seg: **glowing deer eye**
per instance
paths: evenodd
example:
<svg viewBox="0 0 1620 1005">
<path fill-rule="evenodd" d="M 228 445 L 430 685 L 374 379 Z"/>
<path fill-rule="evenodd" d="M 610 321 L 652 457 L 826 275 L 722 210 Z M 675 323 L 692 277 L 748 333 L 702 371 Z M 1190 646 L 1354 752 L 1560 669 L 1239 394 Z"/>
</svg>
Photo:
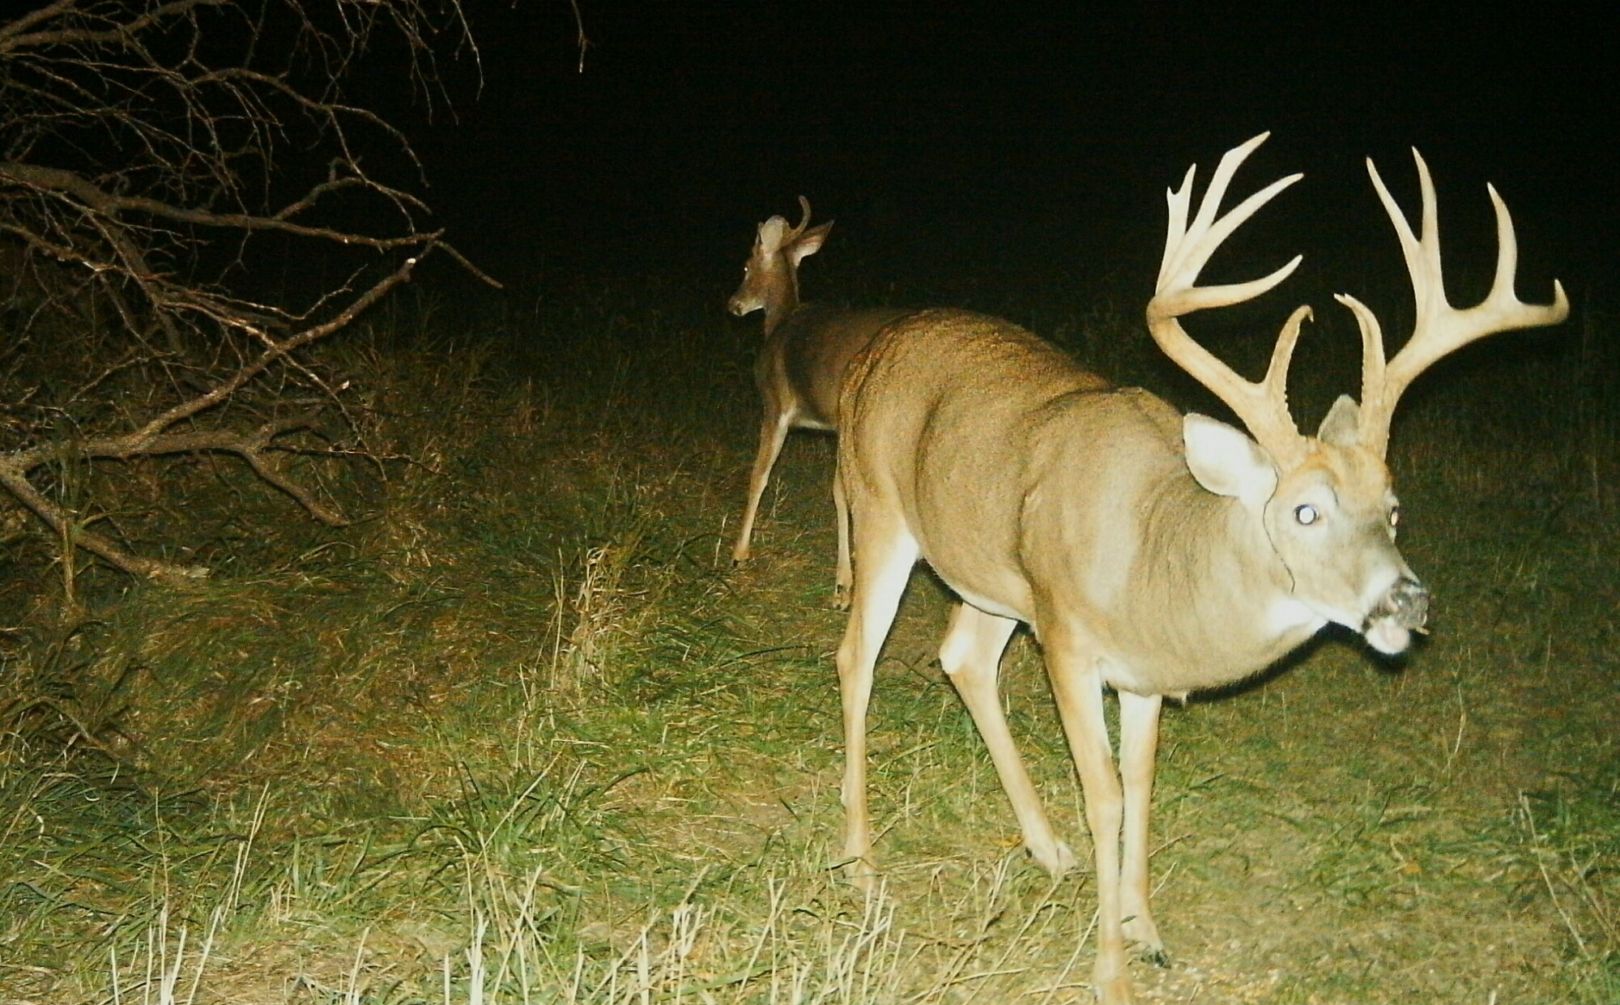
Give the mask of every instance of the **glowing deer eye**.
<svg viewBox="0 0 1620 1005">
<path fill-rule="evenodd" d="M 1400 508 L 1397 506 L 1391 508 L 1388 517 L 1388 521 L 1391 528 L 1398 527 L 1400 520 Z"/>
<path fill-rule="evenodd" d="M 1317 522 L 1320 516 L 1318 510 L 1310 504 L 1303 504 L 1296 507 L 1294 514 L 1297 522 L 1303 526 L 1308 526 Z"/>
</svg>

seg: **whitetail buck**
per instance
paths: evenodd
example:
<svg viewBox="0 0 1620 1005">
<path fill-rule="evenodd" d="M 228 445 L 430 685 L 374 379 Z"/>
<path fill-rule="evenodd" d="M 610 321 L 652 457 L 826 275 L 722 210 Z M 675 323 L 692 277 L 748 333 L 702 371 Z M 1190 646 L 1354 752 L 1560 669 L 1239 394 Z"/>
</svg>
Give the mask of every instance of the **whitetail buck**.
<svg viewBox="0 0 1620 1005">
<path fill-rule="evenodd" d="M 803 259 L 820 249 L 833 223 L 829 222 L 808 230 L 810 203 L 800 195 L 802 219 L 791 229 L 784 218 L 776 215 L 758 225 L 756 240 L 745 266 L 742 283 L 728 301 L 728 310 L 738 317 L 763 309 L 764 343 L 756 362 L 755 375 L 763 406 L 759 443 L 750 479 L 749 493 L 732 559 L 740 563 L 749 557 L 752 530 L 768 478 L 789 431 L 796 428 L 831 431 L 836 429 L 839 387 L 850 360 L 884 326 L 909 312 L 897 309 L 841 309 L 800 303 L 796 269 Z M 838 560 L 835 601 L 843 607 L 850 587 L 849 522 L 839 482 L 834 478 L 834 498 L 838 527 Z"/>
<path fill-rule="evenodd" d="M 837 655 L 846 744 L 844 853 L 864 886 L 872 879 L 864 730 L 874 665 L 915 561 L 925 560 L 959 596 L 939 658 L 980 730 L 1035 861 L 1055 875 L 1075 864 L 1070 848 L 1056 838 L 1008 731 L 997 693 L 998 661 L 1018 622 L 1027 623 L 1039 641 L 1080 783 L 1095 856 L 1099 911 L 1095 988 L 1106 1005 L 1132 1001 L 1125 940 L 1162 964 L 1165 951 L 1149 909 L 1148 820 L 1161 700 L 1235 681 L 1266 668 L 1329 622 L 1347 626 L 1383 654 L 1402 652 L 1427 619 L 1428 594 L 1395 547 L 1398 507 L 1384 459 L 1392 412 L 1409 383 L 1443 355 L 1494 332 L 1558 323 L 1568 314 L 1567 298 L 1556 282 L 1552 305 L 1528 306 L 1515 297 L 1516 243 L 1508 212 L 1493 188 L 1499 247 L 1494 283 L 1482 304 L 1462 310 L 1449 305 L 1444 294 L 1434 191 L 1424 161 L 1417 157 L 1423 218 L 1417 237 L 1368 160 L 1369 174 L 1399 237 L 1416 297 L 1416 325 L 1404 349 L 1386 362 L 1378 321 L 1360 301 L 1340 295 L 1360 324 L 1363 346 L 1361 402 L 1339 397 L 1314 437 L 1299 433 L 1286 407 L 1285 372 L 1308 307 L 1297 309 L 1284 325 L 1264 379 L 1247 382 L 1190 339 L 1178 319 L 1196 311 L 1244 302 L 1273 288 L 1295 269 L 1299 257 L 1264 278 L 1226 286 L 1196 286 L 1198 274 L 1226 238 L 1299 175 L 1278 180 L 1221 217 L 1218 206 L 1235 171 L 1264 135 L 1225 154 L 1192 220 L 1188 220 L 1194 171 L 1169 196 L 1169 236 L 1146 322 L 1161 350 L 1229 406 L 1251 434 L 1202 415 L 1184 415 L 1145 390 L 1113 387 L 1057 349 L 1007 321 L 951 309 L 924 312 L 888 327 L 853 361 L 841 396 L 839 466 L 854 524 L 855 577 L 851 618 Z M 1102 704 L 1106 686 L 1120 698 L 1120 766 L 1116 773 Z"/>
</svg>

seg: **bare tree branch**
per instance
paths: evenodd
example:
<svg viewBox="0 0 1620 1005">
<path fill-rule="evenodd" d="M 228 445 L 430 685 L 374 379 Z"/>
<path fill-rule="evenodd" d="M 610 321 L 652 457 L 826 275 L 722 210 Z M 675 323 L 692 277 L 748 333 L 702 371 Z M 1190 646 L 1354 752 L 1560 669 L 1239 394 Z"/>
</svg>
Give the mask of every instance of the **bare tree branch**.
<svg viewBox="0 0 1620 1005">
<path fill-rule="evenodd" d="M 411 278 L 418 265 L 436 250 L 487 282 L 427 221 L 420 162 L 388 115 L 345 98 L 347 77 L 367 59 L 385 58 L 431 106 L 449 101 L 435 58 L 452 47 L 477 55 L 457 0 L 51 0 L 30 11 L 0 16 L 0 278 L 27 307 L 0 336 L 0 486 L 58 538 L 134 575 L 182 581 L 206 571 L 151 559 L 93 530 L 96 501 L 52 498 L 53 473 L 71 464 L 129 463 L 172 454 L 230 454 L 325 525 L 343 526 L 348 520 L 281 462 L 319 423 L 311 399 L 352 424 L 335 381 L 308 353 Z M 329 261 L 345 279 L 264 292 L 264 262 Z"/>
<path fill-rule="evenodd" d="M 0 485 L 43 521 L 58 535 L 91 552 L 122 571 L 146 578 L 175 582 L 206 577 L 207 568 L 180 566 L 135 555 L 99 534 L 75 523 L 64 509 L 44 496 L 10 458 L 0 458 Z"/>
</svg>

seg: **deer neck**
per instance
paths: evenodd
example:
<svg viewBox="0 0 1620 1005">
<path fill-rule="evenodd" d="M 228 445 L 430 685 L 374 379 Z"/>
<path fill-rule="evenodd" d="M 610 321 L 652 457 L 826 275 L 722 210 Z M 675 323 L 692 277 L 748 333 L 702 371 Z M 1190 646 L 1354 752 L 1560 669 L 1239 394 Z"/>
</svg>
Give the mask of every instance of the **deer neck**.
<svg viewBox="0 0 1620 1005">
<path fill-rule="evenodd" d="M 1038 620 L 1062 619 L 1093 640 L 1109 670 L 1105 676 L 1111 685 L 1140 693 L 1178 695 L 1222 686 L 1264 670 L 1312 635 L 1324 622 L 1292 597 L 1292 579 L 1257 516 L 1232 499 L 1210 493 L 1193 480 L 1175 446 L 1161 439 L 1159 448 L 1139 439 L 1130 451 L 1137 478 L 1115 483 L 1100 493 L 1094 482 L 1100 469 L 1122 470 L 1106 458 L 1062 466 L 1076 478 L 1050 497 L 1064 500 L 1053 509 L 1025 514 L 1045 528 L 1026 538 L 1025 561 L 1034 577 L 1048 587 Z"/>
<path fill-rule="evenodd" d="M 1238 501 L 1209 493 L 1183 472 L 1161 484 L 1145 506 L 1140 548 L 1130 569 L 1129 602 L 1139 607 L 1127 623 L 1148 627 L 1135 642 L 1140 652 L 1125 655 L 1155 677 L 1155 688 L 1171 693 L 1221 686 L 1265 669 L 1312 635 L 1324 622 L 1294 597 L 1292 576 L 1268 538 L 1261 520 Z"/>
<path fill-rule="evenodd" d="M 764 324 L 764 334 L 768 337 L 800 307 L 799 291 L 795 268 L 784 261 L 779 281 L 771 284 L 766 298 Z"/>
</svg>

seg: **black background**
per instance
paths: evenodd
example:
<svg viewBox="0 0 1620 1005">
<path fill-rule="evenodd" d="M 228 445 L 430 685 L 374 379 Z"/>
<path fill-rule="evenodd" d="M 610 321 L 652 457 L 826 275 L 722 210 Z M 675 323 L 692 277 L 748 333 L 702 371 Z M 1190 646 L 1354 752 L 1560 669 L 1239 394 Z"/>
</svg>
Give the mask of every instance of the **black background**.
<svg viewBox="0 0 1620 1005">
<path fill-rule="evenodd" d="M 796 195 L 809 196 L 818 220 L 836 218 L 836 255 L 896 289 L 896 302 L 928 300 L 925 277 L 1015 276 L 1148 293 L 1162 241 L 1164 190 L 1195 162 L 1206 176 L 1224 150 L 1265 129 L 1273 134 L 1234 186 L 1239 195 L 1294 170 L 1307 176 L 1238 236 L 1231 256 L 1271 265 L 1304 252 L 1293 303 L 1362 288 L 1368 275 L 1405 282 L 1398 250 L 1364 172 L 1370 155 L 1416 222 L 1416 184 L 1409 151 L 1418 146 L 1434 171 L 1456 300 L 1481 292 L 1495 254 L 1485 182 L 1494 182 L 1515 214 L 1523 252 L 1518 289 L 1526 299 L 1544 299 L 1555 275 L 1569 285 L 1577 307 L 1608 302 L 1618 228 L 1611 111 L 1616 75 L 1606 51 L 1613 18 L 1590 7 L 1538 6 L 1516 14 L 1420 5 L 1290 8 L 902 3 L 579 3 L 589 44 L 581 71 L 573 10 L 558 0 L 510 4 L 472 1 L 465 9 L 478 43 L 479 88 L 465 50 L 445 63 L 460 98 L 452 115 L 403 109 L 432 181 L 429 198 L 454 242 L 494 275 L 518 287 L 593 274 L 685 276 L 724 300 L 758 221 L 775 212 L 797 219 Z"/>
</svg>

